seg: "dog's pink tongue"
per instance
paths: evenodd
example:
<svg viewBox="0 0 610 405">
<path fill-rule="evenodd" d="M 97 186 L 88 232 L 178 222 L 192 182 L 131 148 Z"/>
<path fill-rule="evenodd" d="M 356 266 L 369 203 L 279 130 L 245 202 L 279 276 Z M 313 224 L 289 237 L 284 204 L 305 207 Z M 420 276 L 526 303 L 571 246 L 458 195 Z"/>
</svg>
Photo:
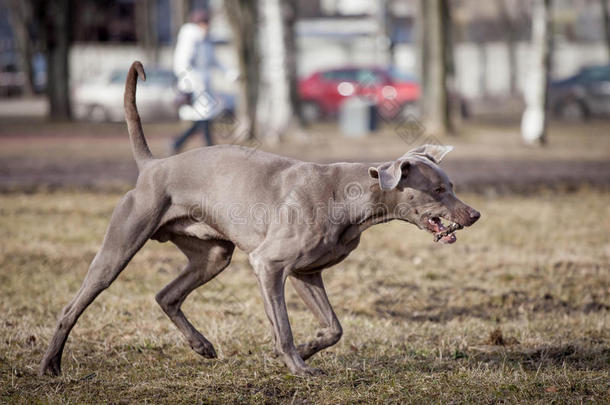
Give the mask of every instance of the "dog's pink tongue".
<svg viewBox="0 0 610 405">
<path fill-rule="evenodd" d="M 439 241 L 444 244 L 450 244 L 454 243 L 457 239 L 454 233 L 450 234 L 442 237 Z M 430 224 L 434 227 L 434 231 L 437 233 L 444 231 L 446 229 L 443 225 L 441 221 L 432 221 L 431 219 Z"/>
<path fill-rule="evenodd" d="M 450 244 L 454 243 L 457 239 L 454 233 L 453 233 L 446 236 L 443 236 L 440 240 L 441 243 L 446 244 Z"/>
</svg>

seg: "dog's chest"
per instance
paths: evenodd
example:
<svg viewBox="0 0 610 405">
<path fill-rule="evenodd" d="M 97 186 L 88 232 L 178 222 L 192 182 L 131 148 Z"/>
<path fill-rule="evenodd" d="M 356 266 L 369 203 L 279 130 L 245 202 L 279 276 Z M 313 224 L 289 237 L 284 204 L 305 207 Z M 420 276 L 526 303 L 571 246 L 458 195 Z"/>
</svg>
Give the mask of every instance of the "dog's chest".
<svg viewBox="0 0 610 405">
<path fill-rule="evenodd" d="M 300 273 L 305 273 L 319 271 L 325 268 L 335 265 L 343 260 L 358 246 L 360 239 L 360 235 L 348 240 L 332 243 L 328 241 L 321 241 L 315 248 L 303 255 L 304 263 L 299 266 L 296 266 L 296 271 Z"/>
</svg>

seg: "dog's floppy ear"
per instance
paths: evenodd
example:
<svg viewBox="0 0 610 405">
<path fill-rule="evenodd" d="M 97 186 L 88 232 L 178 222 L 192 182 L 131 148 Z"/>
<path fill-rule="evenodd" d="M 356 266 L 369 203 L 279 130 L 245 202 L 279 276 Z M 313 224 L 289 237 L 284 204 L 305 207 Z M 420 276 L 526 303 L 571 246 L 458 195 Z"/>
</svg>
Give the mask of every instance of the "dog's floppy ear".
<svg viewBox="0 0 610 405">
<path fill-rule="evenodd" d="M 373 178 L 379 180 L 379 185 L 382 190 L 392 190 L 398 185 L 402 177 L 407 174 L 410 163 L 405 159 L 400 159 L 392 162 L 385 163 L 377 167 L 369 167 L 369 175 Z"/>
<path fill-rule="evenodd" d="M 440 164 L 445 155 L 453 150 L 455 147 L 447 145 L 442 145 L 426 144 L 407 152 L 407 155 L 422 155 L 437 164 Z"/>
</svg>

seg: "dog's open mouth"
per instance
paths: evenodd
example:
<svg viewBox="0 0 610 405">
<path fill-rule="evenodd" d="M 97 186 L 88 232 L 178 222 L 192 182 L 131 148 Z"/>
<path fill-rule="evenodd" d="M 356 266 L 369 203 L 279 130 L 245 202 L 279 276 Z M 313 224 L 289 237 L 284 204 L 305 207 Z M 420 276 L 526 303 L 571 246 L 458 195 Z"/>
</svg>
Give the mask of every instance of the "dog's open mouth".
<svg viewBox="0 0 610 405">
<path fill-rule="evenodd" d="M 459 224 L 451 222 L 448 226 L 444 225 L 439 217 L 433 217 L 427 220 L 427 228 L 430 232 L 434 234 L 434 242 L 440 242 L 446 244 L 454 243 L 457 239 L 455 235 L 456 231 L 463 228 L 463 226 Z"/>
</svg>

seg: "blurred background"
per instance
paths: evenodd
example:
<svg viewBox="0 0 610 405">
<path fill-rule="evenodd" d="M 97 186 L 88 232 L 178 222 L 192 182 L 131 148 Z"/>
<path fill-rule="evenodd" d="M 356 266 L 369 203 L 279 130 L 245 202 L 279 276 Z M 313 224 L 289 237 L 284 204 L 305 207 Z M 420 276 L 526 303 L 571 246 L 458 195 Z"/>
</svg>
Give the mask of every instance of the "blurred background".
<svg viewBox="0 0 610 405">
<path fill-rule="evenodd" d="M 426 142 L 463 144 L 449 169 L 461 178 L 456 182 L 476 188 L 494 188 L 584 183 L 608 184 L 608 136 L 610 109 L 610 50 L 607 2 L 596 0 L 499 0 L 484 2 L 469 0 L 403 0 L 229 1 L 210 0 L 22 1 L 0 0 L 0 184 L 3 188 L 75 185 L 107 187 L 130 184 L 135 178 L 135 165 L 131 162 L 123 121 L 122 95 L 126 71 L 133 60 L 142 60 L 150 78 L 138 86 L 138 105 L 155 153 L 160 156 L 171 153 L 167 143 L 187 127 L 179 118 L 176 103 L 178 78 L 172 70 L 172 60 L 177 34 L 193 10 L 207 10 L 210 17 L 209 32 L 218 61 L 224 66 L 239 72 L 238 80 L 230 80 L 218 70 L 211 73 L 215 100 L 222 100 L 222 113 L 214 121 L 214 143 L 240 143 L 310 160 L 377 160 L 394 158 L 410 148 Z M 191 137 L 186 147 L 202 146 L 201 137 Z"/>
<path fill-rule="evenodd" d="M 458 148 L 457 158 L 464 157 L 461 184 L 501 187 L 517 182 L 531 185 L 586 182 L 608 184 L 608 118 L 610 114 L 610 33 L 606 0 L 500 0 L 481 2 L 470 0 L 403 0 L 229 1 L 209 0 L 24 1 L 0 0 L 0 141 L 3 145 L 0 185 L 5 188 L 47 185 L 90 185 L 130 183 L 136 176 L 123 126 L 122 92 L 127 69 L 133 60 L 142 60 L 150 79 L 138 86 L 138 105 L 154 150 L 160 156 L 171 153 L 167 143 L 186 128 L 179 120 L 176 102 L 178 78 L 171 69 L 177 34 L 193 10 L 206 10 L 210 18 L 209 32 L 217 58 L 222 65 L 239 72 L 238 80 L 230 80 L 220 71 L 212 71 L 215 104 L 220 99 L 223 111 L 214 121 L 214 143 L 243 143 L 310 160 L 375 160 L 392 158 L 424 142 L 466 144 L 468 148 Z M 523 170 L 523 159 L 532 164 L 523 179 L 516 179 L 513 170 Z M 192 136 L 186 147 L 201 146 L 201 138 Z M 116 162 L 109 168 L 99 162 Z"/>
</svg>

